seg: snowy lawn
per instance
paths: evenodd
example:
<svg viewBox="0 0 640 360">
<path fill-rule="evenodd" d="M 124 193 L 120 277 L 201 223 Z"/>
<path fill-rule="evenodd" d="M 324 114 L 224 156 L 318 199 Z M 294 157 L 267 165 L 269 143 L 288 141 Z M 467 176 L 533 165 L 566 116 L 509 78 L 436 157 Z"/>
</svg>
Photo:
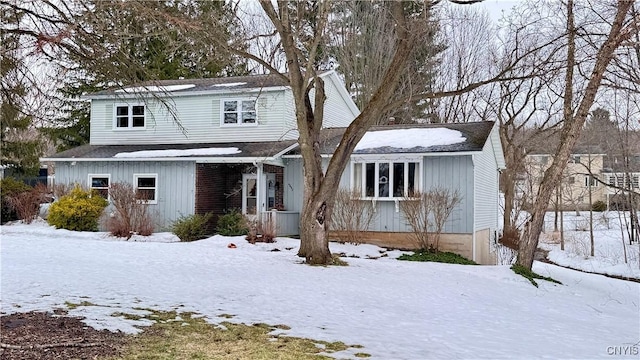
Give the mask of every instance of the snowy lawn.
<svg viewBox="0 0 640 360">
<path fill-rule="evenodd" d="M 627 232 L 620 229 L 626 229 L 625 216 L 629 217 L 629 213 L 607 212 L 593 212 L 594 226 L 594 257 L 590 256 L 591 246 L 589 230 L 589 212 L 582 212 L 577 215 L 575 211 L 564 213 L 565 251 L 560 250 L 559 239 L 555 239 L 551 236 L 554 224 L 554 212 L 547 212 L 545 219 L 545 226 L 548 232 L 541 237 L 540 247 L 549 250 L 548 259 L 557 264 L 586 271 L 626 277 L 640 279 L 640 251 L 638 241 L 630 245 Z M 626 264 L 624 254 L 625 250 L 627 257 Z"/>
<path fill-rule="evenodd" d="M 166 242 L 175 239 L 169 234 L 154 235 L 145 242 L 117 241 L 101 233 L 78 233 L 53 229 L 42 224 L 1 226 L 1 296 L 3 313 L 70 308 L 69 313 L 86 317 L 89 324 L 95 327 L 137 332 L 139 322 L 111 315 L 115 313 L 137 313 L 136 308 L 199 313 L 212 322 L 228 321 L 247 323 L 285 324 L 292 328 L 281 332 L 294 336 L 364 345 L 358 352 L 368 353 L 379 359 L 486 358 L 611 358 L 610 353 L 636 346 L 640 338 L 640 284 L 575 271 L 537 262 L 533 270 L 561 281 L 563 286 L 541 281 L 538 289 L 505 266 L 471 266 L 397 261 L 400 252 L 388 252 L 370 245 L 355 246 L 332 244 L 332 251 L 360 257 L 344 257 L 350 265 L 345 267 L 313 267 L 301 264 L 296 254 L 298 240 L 278 238 L 278 243 L 250 245 L 241 238 L 215 237 L 191 243 Z M 342 352 L 337 357 L 352 357 L 353 353 Z M 226 247 L 231 241 L 238 246 L 234 249 Z M 234 315 L 230 320 L 219 316 L 224 314 Z"/>
</svg>

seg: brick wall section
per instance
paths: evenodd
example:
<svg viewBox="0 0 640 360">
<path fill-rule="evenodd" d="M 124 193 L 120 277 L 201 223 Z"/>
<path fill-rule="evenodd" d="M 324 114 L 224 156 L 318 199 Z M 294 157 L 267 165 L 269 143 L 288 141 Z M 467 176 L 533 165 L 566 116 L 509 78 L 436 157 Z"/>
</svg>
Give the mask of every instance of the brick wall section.
<svg viewBox="0 0 640 360">
<path fill-rule="evenodd" d="M 195 214 L 204 214 L 211 211 L 214 216 L 209 226 L 210 233 L 214 231 L 218 218 L 231 209 L 236 209 L 241 210 L 242 206 L 242 174 L 252 171 L 252 165 L 236 164 L 238 165 L 214 164 L 197 164 L 196 169 L 196 183 Z M 284 191 L 283 186 L 283 168 L 270 165 L 264 165 L 264 173 L 276 173 L 276 181 L 279 185 L 276 194 L 276 204 L 282 204 Z"/>
</svg>

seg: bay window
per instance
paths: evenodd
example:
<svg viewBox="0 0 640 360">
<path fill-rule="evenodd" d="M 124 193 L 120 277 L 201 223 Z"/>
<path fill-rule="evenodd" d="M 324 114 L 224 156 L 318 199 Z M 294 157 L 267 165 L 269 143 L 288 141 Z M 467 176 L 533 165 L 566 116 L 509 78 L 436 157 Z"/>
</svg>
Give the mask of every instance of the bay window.
<svg viewBox="0 0 640 360">
<path fill-rule="evenodd" d="M 418 161 L 364 161 L 352 163 L 352 179 L 351 177 L 352 188 L 359 193 L 362 198 L 391 199 L 395 199 L 414 196 L 412 195 L 421 190 L 421 163 Z"/>
</svg>

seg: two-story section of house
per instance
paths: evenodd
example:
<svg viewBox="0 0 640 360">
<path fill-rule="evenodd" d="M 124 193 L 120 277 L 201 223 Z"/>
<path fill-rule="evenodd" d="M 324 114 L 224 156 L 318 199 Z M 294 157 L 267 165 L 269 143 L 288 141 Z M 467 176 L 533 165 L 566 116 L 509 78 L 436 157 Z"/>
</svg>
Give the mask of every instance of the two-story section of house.
<svg viewBox="0 0 640 360">
<path fill-rule="evenodd" d="M 78 184 L 98 190 L 108 199 L 108 187 L 115 183 L 130 183 L 140 193 L 144 193 L 160 228 L 168 226 L 177 218 L 197 213 L 213 212 L 218 217 L 230 209 L 239 209 L 250 215 L 274 208 L 282 208 L 284 188 L 284 164 L 279 156 L 296 146 L 298 137 L 292 91 L 280 75 L 255 75 L 239 77 L 162 81 L 142 86 L 103 91 L 85 96 L 91 102 L 90 143 L 58 154 L 42 160 L 55 163 L 57 184 Z M 320 75 L 324 82 L 326 96 L 323 127 L 346 127 L 360 113 L 335 71 L 329 71 Z"/>
<path fill-rule="evenodd" d="M 249 217 L 275 219 L 278 236 L 299 235 L 299 213 L 303 206 L 303 180 L 304 168 L 297 142 L 298 135 L 292 90 L 278 74 L 209 79 L 164 81 L 143 86 L 104 91 L 86 96 L 91 102 L 90 143 L 42 160 L 55 163 L 57 184 L 77 184 L 94 189 L 109 200 L 110 185 L 129 182 L 149 206 L 157 221 L 157 229 L 166 229 L 178 217 L 211 212 L 215 215 L 213 227 L 219 216 L 235 208 Z M 399 207 L 400 201 L 416 201 L 409 195 L 442 187 L 459 193 L 462 199 L 445 226 L 442 238 L 443 249 L 455 252 L 483 264 L 494 264 L 498 225 L 498 174 L 505 164 L 497 124 L 493 122 L 458 124 L 420 124 L 377 127 L 370 129 L 358 144 L 340 181 L 341 188 L 362 190 L 354 200 L 372 202 L 377 216 L 362 241 L 398 248 L 415 248 L 416 244 L 408 242 L 410 229 Z M 327 164 L 347 127 L 359 115 L 359 111 L 335 71 L 322 73 L 325 96 L 321 150 L 323 159 Z"/>
</svg>

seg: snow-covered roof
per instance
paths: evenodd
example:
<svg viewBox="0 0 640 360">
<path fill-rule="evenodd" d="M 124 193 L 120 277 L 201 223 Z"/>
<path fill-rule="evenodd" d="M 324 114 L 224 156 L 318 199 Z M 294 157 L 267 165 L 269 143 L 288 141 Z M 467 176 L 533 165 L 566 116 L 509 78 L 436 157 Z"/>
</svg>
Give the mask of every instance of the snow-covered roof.
<svg viewBox="0 0 640 360">
<path fill-rule="evenodd" d="M 296 144 L 295 140 L 281 141 L 242 143 L 215 143 L 193 144 L 158 144 L 136 145 L 85 145 L 62 152 L 43 159 L 43 161 L 119 161 L 151 159 L 156 160 L 197 160 L 217 158 L 232 161 L 244 162 L 270 158 L 288 149 Z"/>
</svg>

